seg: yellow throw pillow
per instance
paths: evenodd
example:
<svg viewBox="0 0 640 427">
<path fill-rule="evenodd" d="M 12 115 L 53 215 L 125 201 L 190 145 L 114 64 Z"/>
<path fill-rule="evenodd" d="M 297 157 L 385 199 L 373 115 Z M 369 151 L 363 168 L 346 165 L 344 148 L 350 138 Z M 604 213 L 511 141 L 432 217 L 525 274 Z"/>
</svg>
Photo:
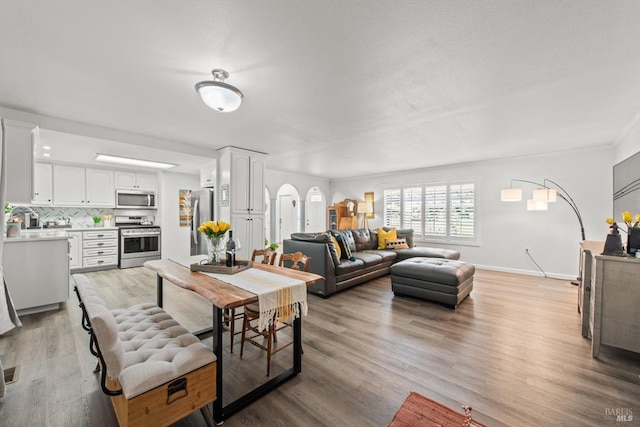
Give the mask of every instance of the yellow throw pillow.
<svg viewBox="0 0 640 427">
<path fill-rule="evenodd" d="M 386 240 L 388 239 L 395 240 L 398 238 L 396 228 L 392 228 L 388 231 L 384 231 L 383 229 L 379 228 L 377 229 L 378 237 L 378 249 L 381 250 L 386 249 Z"/>
<path fill-rule="evenodd" d="M 338 257 L 338 259 L 341 259 L 341 249 L 339 244 L 335 237 L 335 236 L 332 235 L 331 238 L 333 241 L 334 246 L 335 246 Z"/>
</svg>

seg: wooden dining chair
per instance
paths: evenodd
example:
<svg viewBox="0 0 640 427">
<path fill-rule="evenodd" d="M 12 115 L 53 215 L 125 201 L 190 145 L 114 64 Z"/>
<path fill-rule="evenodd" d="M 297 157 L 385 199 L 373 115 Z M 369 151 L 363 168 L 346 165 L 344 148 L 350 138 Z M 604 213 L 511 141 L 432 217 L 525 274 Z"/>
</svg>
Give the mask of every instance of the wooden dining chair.
<svg viewBox="0 0 640 427">
<path fill-rule="evenodd" d="M 273 265 L 277 254 L 273 249 L 269 248 L 265 248 L 263 249 L 259 249 L 253 250 L 251 259 L 254 263 L 258 257 L 262 257 L 260 262 L 263 264 Z"/>
<path fill-rule="evenodd" d="M 283 253 L 280 257 L 278 265 L 282 267 L 288 267 L 293 269 L 307 272 L 309 268 L 311 258 L 305 255 L 300 252 L 288 254 Z"/>
<path fill-rule="evenodd" d="M 293 340 L 286 344 L 274 350 L 274 343 L 277 342 L 277 332 L 287 327 L 292 327 L 292 324 L 284 322 L 277 326 L 275 316 L 271 319 L 267 328 L 259 332 L 257 324 L 252 324 L 251 321 L 257 321 L 260 315 L 259 305 L 257 302 L 249 304 L 244 307 L 242 335 L 241 340 L 241 350 L 240 357 L 243 358 L 244 343 L 247 342 L 267 352 L 267 376 L 270 376 L 270 366 L 272 355 L 287 347 L 293 343 Z M 304 271 L 308 271 L 311 258 L 299 252 L 292 254 L 281 254 L 279 262 L 279 266 Z"/>
<path fill-rule="evenodd" d="M 230 332 L 230 353 L 233 353 L 233 350 L 235 335 L 241 333 L 241 331 L 237 332 L 235 330 L 235 321 L 243 319 L 243 312 L 238 313 L 235 309 L 229 309 L 223 312 L 225 329 Z M 262 257 L 260 261 L 263 264 L 273 265 L 277 254 L 272 248 L 265 248 L 263 249 L 259 249 L 253 250 L 251 261 L 255 263 L 257 258 Z"/>
</svg>

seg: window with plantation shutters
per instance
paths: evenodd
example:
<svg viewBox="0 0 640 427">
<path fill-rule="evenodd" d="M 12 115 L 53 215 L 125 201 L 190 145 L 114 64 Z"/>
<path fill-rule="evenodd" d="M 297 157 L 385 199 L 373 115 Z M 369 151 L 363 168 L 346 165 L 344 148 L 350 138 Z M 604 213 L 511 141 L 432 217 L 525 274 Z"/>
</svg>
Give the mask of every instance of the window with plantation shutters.
<svg viewBox="0 0 640 427">
<path fill-rule="evenodd" d="M 447 227 L 447 186 L 445 185 L 424 186 L 425 200 L 425 236 L 431 236 L 446 237 Z"/>
<path fill-rule="evenodd" d="M 413 228 L 415 239 L 451 242 L 468 242 L 472 243 L 476 242 L 475 183 L 471 181 L 460 182 L 437 183 L 386 189 L 384 193 L 384 226 L 400 228 Z"/>
<path fill-rule="evenodd" d="M 402 188 L 402 216 L 401 228 L 410 228 L 414 229 L 414 238 L 421 238 L 422 222 L 423 218 L 422 211 L 423 213 L 422 187 Z"/>
<path fill-rule="evenodd" d="M 449 235 L 452 237 L 473 238 L 475 234 L 474 195 L 474 183 L 466 183 L 464 184 L 454 184 L 450 185 L 450 194 Z"/>
<path fill-rule="evenodd" d="M 392 189 L 390 190 L 384 190 L 384 207 L 383 222 L 384 226 L 388 227 L 392 227 L 401 228 L 401 189 Z"/>
</svg>

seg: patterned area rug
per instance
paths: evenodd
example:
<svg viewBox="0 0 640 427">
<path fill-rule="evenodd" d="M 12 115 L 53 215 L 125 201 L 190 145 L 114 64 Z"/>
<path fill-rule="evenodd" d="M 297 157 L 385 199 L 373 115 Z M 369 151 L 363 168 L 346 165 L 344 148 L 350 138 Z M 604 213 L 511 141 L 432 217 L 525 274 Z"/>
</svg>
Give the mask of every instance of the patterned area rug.
<svg viewBox="0 0 640 427">
<path fill-rule="evenodd" d="M 471 418 L 471 407 L 468 406 L 464 407 L 465 413 L 459 413 L 439 403 L 425 397 L 415 392 L 411 392 L 390 423 L 388 427 L 474 427 L 486 427 Z"/>
</svg>

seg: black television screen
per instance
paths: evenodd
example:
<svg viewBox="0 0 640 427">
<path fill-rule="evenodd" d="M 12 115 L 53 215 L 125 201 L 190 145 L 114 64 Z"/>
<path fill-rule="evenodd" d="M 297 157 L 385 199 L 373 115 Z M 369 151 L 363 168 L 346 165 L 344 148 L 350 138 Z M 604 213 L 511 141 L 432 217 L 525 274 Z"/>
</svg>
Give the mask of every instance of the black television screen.
<svg viewBox="0 0 640 427">
<path fill-rule="evenodd" d="M 628 210 L 634 216 L 640 212 L 640 151 L 614 166 L 613 171 L 613 217 L 616 222 L 621 223 L 622 221 L 621 213 Z"/>
</svg>

